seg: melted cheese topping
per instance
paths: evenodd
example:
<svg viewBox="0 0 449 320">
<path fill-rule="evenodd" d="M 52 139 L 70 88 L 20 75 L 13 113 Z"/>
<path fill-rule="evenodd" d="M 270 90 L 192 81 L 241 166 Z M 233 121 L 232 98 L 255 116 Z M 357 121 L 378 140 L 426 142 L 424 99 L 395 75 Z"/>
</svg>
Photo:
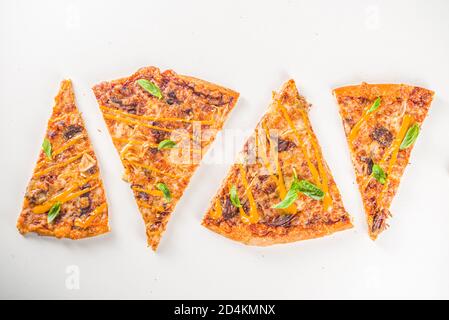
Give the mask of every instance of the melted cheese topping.
<svg viewBox="0 0 449 320">
<path fill-rule="evenodd" d="M 362 126 L 370 116 L 378 112 L 381 108 L 379 107 L 375 110 L 371 112 L 369 112 L 372 106 L 368 106 L 364 111 L 361 118 L 359 120 L 352 128 L 348 137 L 348 141 L 351 148 L 354 140 L 358 134 Z"/>
<path fill-rule="evenodd" d="M 315 183 L 321 188 L 324 193 L 323 204 L 324 210 L 328 210 L 332 204 L 332 199 L 330 196 L 328 188 L 328 179 L 326 171 L 323 165 L 324 161 L 320 152 L 318 151 L 320 150 L 313 136 L 310 123 L 304 110 L 299 110 L 302 116 L 303 121 L 306 127 L 307 133 L 311 142 L 313 149 L 314 149 L 316 161 L 318 165 L 318 171 L 312 163 L 307 151 L 303 143 L 302 142 L 302 138 L 287 112 L 286 108 L 279 102 L 275 105 L 277 105 L 292 130 L 296 136 L 301 149 L 307 161 L 308 167 L 312 174 Z"/>
<path fill-rule="evenodd" d="M 192 135 L 187 133 L 181 132 L 180 130 L 176 129 L 169 129 L 161 127 L 150 125 L 146 123 L 140 121 L 123 118 L 112 115 L 106 114 L 104 114 L 104 118 L 107 119 L 130 124 L 135 125 L 139 125 L 152 129 L 168 132 L 173 132 L 179 135 L 183 136 L 187 136 L 192 139 Z"/>
<path fill-rule="evenodd" d="M 98 184 L 97 184 L 93 186 L 92 187 L 74 192 L 74 188 L 70 188 L 67 190 L 61 193 L 55 197 L 41 205 L 37 206 L 36 206 L 31 209 L 33 213 L 38 214 L 42 214 L 48 212 L 53 205 L 58 202 L 64 203 L 79 197 L 80 196 L 95 189 L 100 185 Z"/>
<path fill-rule="evenodd" d="M 155 196 L 163 196 L 163 192 L 159 190 L 151 190 L 145 189 L 134 187 L 132 187 L 132 189 L 139 192 L 143 192 L 147 194 L 149 194 Z"/>
<path fill-rule="evenodd" d="M 304 110 L 300 110 L 303 120 L 306 126 L 307 132 L 311 141 L 312 146 L 314 150 L 318 167 L 319 172 L 321 177 L 321 187 L 324 194 L 323 202 L 324 210 L 328 210 L 328 209 L 332 204 L 332 198 L 330 197 L 328 185 L 329 185 L 327 173 L 324 167 L 324 160 L 320 151 L 320 149 L 317 143 L 313 137 L 313 135 L 310 122 Z"/>
<path fill-rule="evenodd" d="M 67 159 L 68 160 L 56 164 L 45 169 L 34 173 L 34 177 L 38 177 L 46 174 L 54 170 L 54 169 L 63 167 L 75 161 L 80 158 L 86 153 L 88 153 L 88 151 L 86 151 Z"/>
<path fill-rule="evenodd" d="M 120 114 L 120 115 L 136 119 L 139 119 L 152 121 L 156 121 L 165 122 L 163 121 L 172 122 L 197 123 L 198 123 L 206 125 L 212 125 L 216 122 L 212 120 L 205 120 L 185 119 L 181 118 L 165 117 L 160 117 L 160 118 L 143 115 L 136 115 L 128 113 L 115 109 L 109 108 L 104 106 L 100 106 L 101 110 L 108 111 L 112 113 Z"/>
<path fill-rule="evenodd" d="M 61 153 L 77 143 L 81 140 L 87 138 L 87 136 L 83 134 L 79 135 L 76 135 L 78 136 L 74 137 L 69 141 L 65 143 L 61 147 L 56 149 L 52 152 L 52 156 L 55 156 Z"/>
<path fill-rule="evenodd" d="M 59 154 L 63 152 L 69 148 L 74 145 L 81 140 L 88 137 L 85 135 L 78 135 L 70 140 L 70 141 L 66 143 L 65 142 L 63 146 L 52 151 L 52 157 L 54 157 Z M 45 164 L 51 162 L 46 156 L 45 158 L 36 165 L 36 168 L 40 168 L 41 167 Z"/>
<path fill-rule="evenodd" d="M 321 185 L 319 174 L 315 166 L 314 166 L 302 141 L 303 140 L 296 127 L 292 121 L 285 107 L 279 102 L 277 102 L 276 105 L 283 115 L 284 118 L 287 122 L 291 129 L 297 137 L 298 143 L 306 159 L 308 166 L 313 178 L 314 182 L 319 186 Z"/>
<path fill-rule="evenodd" d="M 143 168 L 160 174 L 166 176 L 170 177 L 174 179 L 180 179 L 181 177 L 177 175 L 169 174 L 171 173 L 164 172 L 154 167 L 135 162 L 136 161 L 123 160 L 134 166 Z"/>
<path fill-rule="evenodd" d="M 143 201 L 137 201 L 137 204 L 139 208 L 141 207 L 146 208 L 152 210 L 152 212 L 156 211 L 157 212 L 161 212 L 165 210 L 164 207 L 160 206 L 157 206 L 151 205 Z"/>
<path fill-rule="evenodd" d="M 146 144 L 151 147 L 157 148 L 159 146 L 156 144 L 151 143 L 147 142 L 143 142 L 138 140 L 133 139 L 119 138 L 114 137 L 113 140 L 114 141 L 128 144 L 135 145 L 141 145 Z"/>
<path fill-rule="evenodd" d="M 90 226 L 98 215 L 104 211 L 107 207 L 107 205 L 108 204 L 104 203 L 102 204 L 89 213 L 89 215 L 86 219 L 82 220 L 79 218 L 76 219 L 74 223 L 74 225 L 81 228 L 85 228 Z"/>
<path fill-rule="evenodd" d="M 399 131 L 398 135 L 395 140 L 395 141 L 385 152 L 382 158 L 379 162 L 378 165 L 383 166 L 390 155 L 392 155 L 395 150 L 399 151 L 400 144 L 401 144 L 409 127 L 412 120 L 411 116 L 407 115 L 405 115 Z M 373 176 L 371 175 L 367 177 L 363 185 L 363 189 L 367 188 L 370 181 L 372 180 Z M 401 140 L 398 142 L 396 141 L 399 139 Z M 404 134 L 403 130 L 406 130 Z M 393 156 L 391 156 L 390 159 L 391 160 Z M 398 147 L 397 143 L 399 143 Z M 397 157 L 397 153 L 396 156 L 394 157 Z M 405 125 L 405 129 L 404 128 Z"/>
<path fill-rule="evenodd" d="M 240 171 L 242 179 L 242 183 L 245 189 L 245 193 L 248 198 L 250 209 L 249 215 L 247 215 L 241 206 L 239 209 L 242 221 L 245 223 L 257 223 L 259 220 L 259 216 L 257 211 L 257 207 L 255 202 L 251 191 L 249 188 L 247 179 L 245 169 L 242 164 L 238 164 Z"/>
<path fill-rule="evenodd" d="M 277 174 L 279 178 L 277 178 L 266 155 L 265 148 L 261 153 L 263 158 L 264 164 L 267 169 L 272 177 L 275 181 L 278 188 L 281 199 L 284 199 L 287 193 L 282 172 L 279 161 L 278 155 L 276 155 L 276 166 Z M 297 212 L 295 204 L 291 204 L 288 208 L 284 209 L 287 213 L 291 214 L 295 214 Z M 271 145 L 274 145 L 270 135 L 265 123 L 262 123 L 262 126 L 265 132 L 266 136 L 269 140 Z M 258 136 L 257 136 L 256 142 L 259 140 Z"/>
<path fill-rule="evenodd" d="M 384 195 L 388 188 L 390 181 L 389 177 L 391 174 L 394 164 L 396 163 L 401 144 L 413 119 L 410 115 L 405 115 L 403 120 L 401 126 L 400 130 L 392 146 L 392 150 L 390 159 L 388 164 L 388 168 L 386 173 L 387 177 L 387 180 L 376 202 L 380 205 L 383 199 Z"/>
</svg>

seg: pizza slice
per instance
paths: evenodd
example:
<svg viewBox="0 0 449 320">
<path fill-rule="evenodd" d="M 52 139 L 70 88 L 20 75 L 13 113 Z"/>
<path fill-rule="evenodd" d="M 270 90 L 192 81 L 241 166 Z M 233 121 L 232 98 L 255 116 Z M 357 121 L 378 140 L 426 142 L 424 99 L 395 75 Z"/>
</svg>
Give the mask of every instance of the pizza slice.
<svg viewBox="0 0 449 320">
<path fill-rule="evenodd" d="M 182 195 L 202 157 L 220 129 L 238 99 L 238 93 L 214 84 L 195 78 L 179 75 L 170 70 L 163 72 L 154 67 L 145 67 L 129 77 L 96 85 L 93 89 L 114 144 L 119 153 L 125 169 L 125 180 L 130 183 L 141 214 L 145 223 L 148 244 L 155 251 L 171 214 Z"/>
<path fill-rule="evenodd" d="M 434 92 L 423 88 L 400 84 L 371 84 L 362 83 L 361 85 L 343 87 L 334 90 L 334 94 L 338 102 L 357 180 L 364 205 L 367 218 L 370 237 L 374 240 L 387 226 L 387 219 L 391 216 L 389 208 L 398 188 L 402 174 L 409 160 L 410 154 L 423 122 L 430 107 Z"/>
<path fill-rule="evenodd" d="M 326 163 L 308 117 L 309 103 L 298 93 L 294 80 L 288 80 L 278 93 L 274 93 L 272 104 L 257 126 L 252 136 L 248 139 L 238 160 L 233 166 L 213 200 L 210 207 L 203 220 L 203 225 L 211 230 L 231 239 L 247 244 L 264 246 L 279 243 L 284 243 L 320 237 L 352 227 L 351 219 L 345 210 L 337 187 Z"/>
<path fill-rule="evenodd" d="M 52 114 L 47 126 L 47 130 L 38 161 L 26 191 L 22 210 L 17 223 L 18 230 L 23 234 L 32 232 L 42 235 L 66 238 L 77 239 L 99 235 L 109 231 L 108 222 L 108 211 L 106 199 L 96 157 L 88 136 L 81 115 L 76 106 L 74 94 L 70 80 L 64 80 L 61 84 L 60 90 L 55 99 L 55 103 Z"/>
</svg>

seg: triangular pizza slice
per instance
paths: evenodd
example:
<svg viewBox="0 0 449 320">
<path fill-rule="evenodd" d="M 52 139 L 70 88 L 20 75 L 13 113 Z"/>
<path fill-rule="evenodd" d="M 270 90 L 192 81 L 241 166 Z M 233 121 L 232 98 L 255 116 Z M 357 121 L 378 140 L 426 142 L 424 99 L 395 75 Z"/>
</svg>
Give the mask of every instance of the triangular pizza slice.
<svg viewBox="0 0 449 320">
<path fill-rule="evenodd" d="M 423 88 L 400 84 L 370 84 L 362 83 L 362 85 L 342 87 L 334 90 L 334 94 L 338 102 L 356 176 L 366 213 L 370 237 L 374 240 L 387 226 L 387 219 L 391 216 L 389 208 L 399 185 L 401 177 L 408 162 L 413 145 L 418 135 L 421 125 L 425 118 L 430 107 L 434 92 Z"/>
<path fill-rule="evenodd" d="M 88 136 L 82 117 L 76 106 L 74 94 L 70 80 L 64 80 L 61 84 L 60 90 L 55 99 L 55 103 L 51 117 L 48 122 L 46 134 L 36 167 L 26 191 L 23 208 L 18 220 L 17 226 L 21 234 L 33 232 L 43 235 L 64 238 L 77 239 L 99 235 L 109 231 L 108 222 L 108 209 L 104 190 L 96 157 Z"/>
<path fill-rule="evenodd" d="M 195 78 L 179 75 L 170 70 L 163 72 L 154 67 L 147 67 L 139 70 L 130 77 L 96 85 L 93 89 L 108 128 L 125 168 L 125 178 L 130 184 L 146 226 L 146 232 L 149 246 L 156 250 L 171 214 L 182 195 L 202 157 L 238 100 L 238 93 L 214 84 Z"/>
<path fill-rule="evenodd" d="M 248 140 L 237 162 L 233 166 L 213 200 L 203 222 L 204 226 L 226 237 L 246 244 L 264 246 L 320 237 L 352 227 L 351 219 L 345 210 L 337 187 L 326 163 L 308 117 L 309 104 L 298 92 L 293 80 L 288 80 L 278 93 L 273 93 L 273 101 L 268 111 L 262 118 L 253 134 Z"/>
</svg>

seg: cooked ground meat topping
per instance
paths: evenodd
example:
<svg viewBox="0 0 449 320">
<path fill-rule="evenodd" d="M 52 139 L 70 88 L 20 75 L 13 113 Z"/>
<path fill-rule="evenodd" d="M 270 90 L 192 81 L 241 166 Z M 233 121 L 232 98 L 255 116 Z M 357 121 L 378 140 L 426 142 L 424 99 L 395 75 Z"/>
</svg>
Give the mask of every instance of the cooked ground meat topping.
<svg viewBox="0 0 449 320">
<path fill-rule="evenodd" d="M 393 135 L 389 130 L 382 126 L 377 126 L 372 132 L 370 135 L 371 139 L 375 140 L 376 141 L 383 147 L 389 147 L 391 144 L 393 140 Z"/>
<path fill-rule="evenodd" d="M 296 147 L 296 144 L 293 142 L 289 140 L 285 140 L 280 138 L 278 140 L 278 145 L 277 147 L 279 152 L 282 152 L 287 151 Z"/>
<path fill-rule="evenodd" d="M 69 125 L 66 129 L 63 134 L 65 139 L 68 140 L 69 140 L 75 136 L 83 131 L 83 129 L 81 126 L 77 125 Z"/>
</svg>

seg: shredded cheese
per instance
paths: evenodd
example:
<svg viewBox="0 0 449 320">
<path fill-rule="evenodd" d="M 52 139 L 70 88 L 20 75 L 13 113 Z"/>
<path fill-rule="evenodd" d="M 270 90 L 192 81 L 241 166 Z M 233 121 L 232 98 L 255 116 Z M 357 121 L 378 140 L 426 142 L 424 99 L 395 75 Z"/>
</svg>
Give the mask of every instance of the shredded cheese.
<svg viewBox="0 0 449 320">
<path fill-rule="evenodd" d="M 185 119 L 181 118 L 165 117 L 159 117 L 161 118 L 142 115 L 136 115 L 128 113 L 115 109 L 110 108 L 103 106 L 99 106 L 102 110 L 128 117 L 136 119 L 149 120 L 149 121 L 172 122 L 196 123 L 198 123 L 206 125 L 212 125 L 216 122 L 212 120 L 205 120 Z"/>
<path fill-rule="evenodd" d="M 98 215 L 106 209 L 107 209 L 107 205 L 108 204 L 104 203 L 94 209 L 93 211 L 89 213 L 89 215 L 86 219 L 82 220 L 81 218 L 77 218 L 74 223 L 75 226 L 82 228 L 86 228 L 90 226 Z"/>
</svg>

